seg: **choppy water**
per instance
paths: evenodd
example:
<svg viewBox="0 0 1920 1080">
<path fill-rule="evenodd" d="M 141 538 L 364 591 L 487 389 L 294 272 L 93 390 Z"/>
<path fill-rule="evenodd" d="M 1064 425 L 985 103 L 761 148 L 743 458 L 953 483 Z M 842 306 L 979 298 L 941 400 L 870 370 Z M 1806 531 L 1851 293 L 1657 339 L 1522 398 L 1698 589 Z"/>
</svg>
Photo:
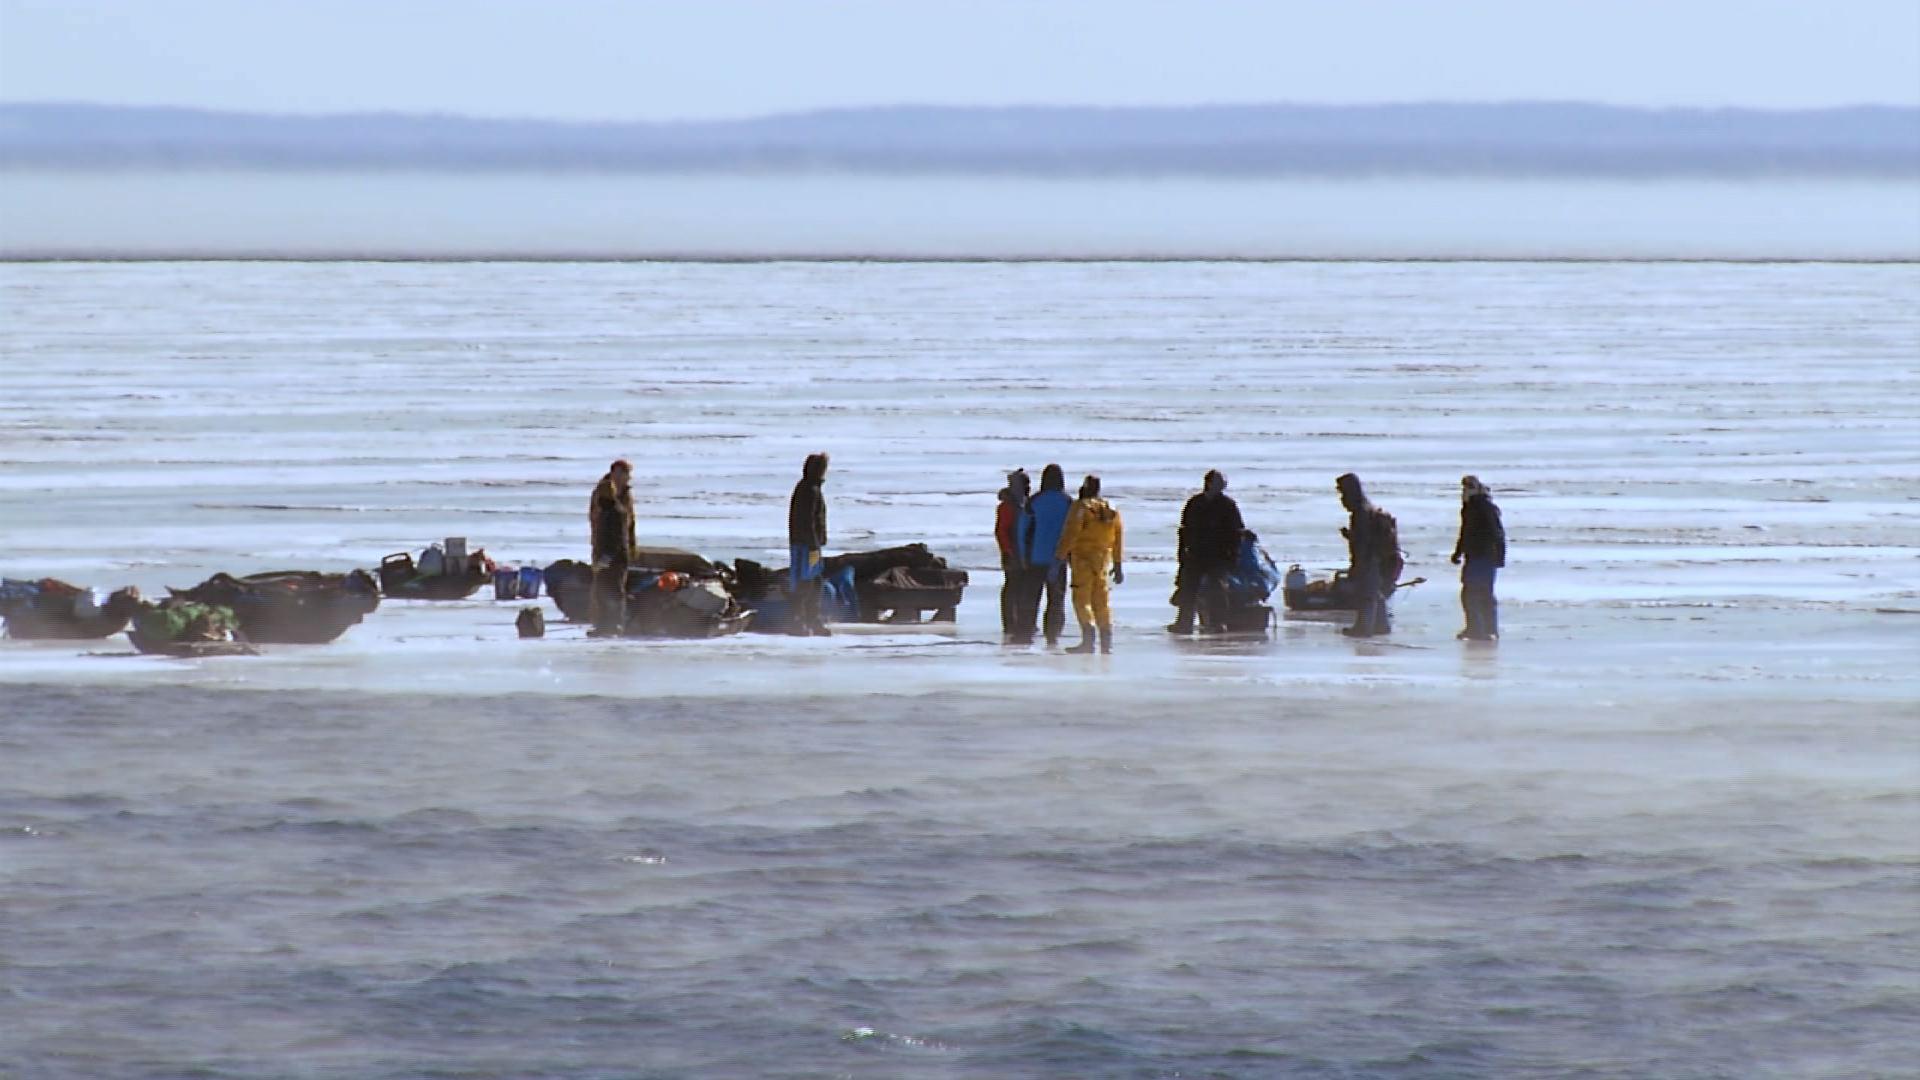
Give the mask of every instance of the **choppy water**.
<svg viewBox="0 0 1920 1080">
<path fill-rule="evenodd" d="M 663 645 L 512 638 L 512 604 L 389 605 L 334 645 L 192 664 L 130 657 L 122 645 L 0 645 L 0 1074 L 35 1077 L 518 1076 L 1906 1076 L 1920 1032 L 1920 615 L 1920 383 L 1913 266 L 1549 266 L 221 265 L 0 267 L 0 572 L 159 588 L 224 570 L 359 565 L 450 532 L 530 562 L 578 552 L 586 489 L 614 453 L 640 463 L 643 533 L 721 556 L 778 551 L 785 494 L 805 450 L 830 448 L 836 543 L 928 539 L 978 575 L 955 630 Z M 1331 476 L 1357 468 L 1400 519 L 1413 570 L 1437 581 L 1399 596 L 1393 645 L 1351 644 L 1318 621 L 1289 622 L 1271 643 L 1179 646 L 1160 635 L 1178 501 L 1217 464 L 1277 557 L 1328 567 L 1340 557 Z M 1112 661 L 1000 650 L 987 526 L 1000 470 L 1051 460 L 1107 476 L 1135 549 Z M 1514 532 L 1499 650 L 1462 651 L 1446 562 L 1461 471 L 1493 483 Z"/>
</svg>

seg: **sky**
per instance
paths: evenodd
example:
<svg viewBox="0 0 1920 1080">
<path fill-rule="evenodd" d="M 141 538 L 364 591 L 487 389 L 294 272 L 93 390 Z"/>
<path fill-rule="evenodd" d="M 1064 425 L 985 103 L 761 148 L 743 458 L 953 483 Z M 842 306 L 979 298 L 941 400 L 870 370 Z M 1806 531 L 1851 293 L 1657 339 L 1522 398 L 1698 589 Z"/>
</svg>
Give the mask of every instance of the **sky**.
<svg viewBox="0 0 1920 1080">
<path fill-rule="evenodd" d="M 1142 105 L 1551 100 L 1654 106 L 1802 108 L 1857 104 L 1920 105 L 1920 0 L 1341 0 L 1252 2 L 1081 0 L 682 0 L 672 3 L 596 0 L 330 0 L 321 4 L 256 0 L 0 0 L 0 100 L 187 106 L 283 113 L 391 111 L 583 120 L 710 119 L 863 105 Z"/>
</svg>

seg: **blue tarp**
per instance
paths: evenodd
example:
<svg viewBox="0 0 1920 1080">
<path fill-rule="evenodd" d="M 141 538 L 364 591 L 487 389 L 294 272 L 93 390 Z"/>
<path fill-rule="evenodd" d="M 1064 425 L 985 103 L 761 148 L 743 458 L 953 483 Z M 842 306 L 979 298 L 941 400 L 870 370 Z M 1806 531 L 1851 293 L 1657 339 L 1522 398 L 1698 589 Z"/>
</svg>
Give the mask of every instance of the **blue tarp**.
<svg viewBox="0 0 1920 1080">
<path fill-rule="evenodd" d="M 1239 561 L 1228 580 L 1229 591 L 1235 604 L 1240 605 L 1264 602 L 1281 583 L 1283 575 L 1275 563 L 1254 538 L 1248 537 L 1242 541 Z"/>
<path fill-rule="evenodd" d="M 836 571 L 824 574 L 822 578 L 821 617 L 828 622 L 854 622 L 860 617 L 853 568 L 842 567 Z M 783 632 L 790 627 L 791 605 L 788 593 L 780 589 L 769 589 L 765 597 L 741 603 L 756 610 L 751 630 Z"/>
</svg>

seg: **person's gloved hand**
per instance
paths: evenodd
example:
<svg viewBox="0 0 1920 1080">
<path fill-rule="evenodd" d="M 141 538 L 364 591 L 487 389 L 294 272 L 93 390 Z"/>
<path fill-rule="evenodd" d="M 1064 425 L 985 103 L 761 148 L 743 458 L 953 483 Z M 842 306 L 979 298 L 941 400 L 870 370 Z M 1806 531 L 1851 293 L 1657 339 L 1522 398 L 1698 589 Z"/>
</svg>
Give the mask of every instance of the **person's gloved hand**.
<svg viewBox="0 0 1920 1080">
<path fill-rule="evenodd" d="M 1455 552 L 1450 557 L 1450 562 L 1455 565 L 1460 564 L 1462 557 L 1459 552 Z"/>
<path fill-rule="evenodd" d="M 1111 568 L 1111 577 L 1114 584 L 1118 585 L 1124 583 L 1124 573 L 1122 567 L 1117 564 Z"/>
</svg>

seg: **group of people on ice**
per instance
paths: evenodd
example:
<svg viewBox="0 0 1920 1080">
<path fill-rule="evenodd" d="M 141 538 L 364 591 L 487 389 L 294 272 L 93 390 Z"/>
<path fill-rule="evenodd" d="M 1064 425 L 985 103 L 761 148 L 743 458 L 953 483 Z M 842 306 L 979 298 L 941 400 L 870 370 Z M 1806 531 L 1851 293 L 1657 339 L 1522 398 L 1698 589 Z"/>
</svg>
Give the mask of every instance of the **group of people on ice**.
<svg viewBox="0 0 1920 1080">
<path fill-rule="evenodd" d="M 1067 653 L 1111 653 L 1113 634 L 1109 589 L 1124 582 L 1124 527 L 1121 513 L 1102 496 L 1099 476 L 1085 476 L 1075 497 L 1068 496 L 1062 467 L 1051 463 L 1042 470 L 1037 493 L 1023 468 L 1012 472 L 997 497 L 995 533 L 1004 575 L 1000 604 L 1004 639 L 1011 644 L 1031 644 L 1039 633 L 1049 646 L 1057 646 L 1065 627 L 1065 607 L 1069 596 L 1081 638 Z M 1222 472 L 1211 469 L 1183 508 L 1178 533 L 1178 569 L 1173 602 L 1178 614 L 1166 630 L 1178 635 L 1222 630 L 1230 577 L 1241 556 L 1247 528 Z M 1367 638 L 1391 631 L 1388 603 L 1405 565 L 1394 517 L 1368 500 L 1358 475 L 1346 473 L 1335 480 L 1350 522 L 1341 530 L 1349 546 L 1348 584 L 1354 595 L 1355 622 L 1342 633 Z M 1505 530 L 1488 488 L 1472 475 L 1462 478 L 1461 524 L 1451 562 L 1463 565 L 1461 601 L 1466 623 L 1458 638 L 1487 641 L 1499 636 L 1494 581 L 1505 560 Z M 804 636 L 831 634 L 821 615 L 822 575 L 827 534 L 824 486 L 830 460 L 826 452 L 807 456 L 788 503 L 789 587 L 793 598 L 792 633 Z M 621 607 L 629 559 L 636 546 L 630 463 L 619 459 L 595 487 L 590 503 L 596 627 L 607 633 Z"/>
<path fill-rule="evenodd" d="M 1111 651 L 1112 629 L 1107 585 L 1123 582 L 1123 528 L 1120 513 L 1100 495 L 1100 478 L 1087 476 L 1076 500 L 1066 497 L 1061 467 L 1051 463 L 1042 472 L 1040 491 L 1033 493 L 1025 470 L 1014 470 L 998 495 L 995 531 L 1004 577 L 1001 606 L 1004 639 L 1011 644 L 1030 644 L 1041 629 L 1049 646 L 1057 645 L 1064 626 L 1061 598 L 1070 589 L 1082 639 L 1067 652 Z M 1178 565 L 1173 600 L 1177 615 L 1166 631 L 1178 635 L 1224 632 L 1231 582 L 1249 534 L 1236 501 L 1226 494 L 1227 477 L 1212 469 L 1183 508 L 1177 535 Z M 1371 637 L 1391 631 L 1388 602 L 1405 567 L 1394 517 L 1368 500 L 1357 474 L 1338 476 L 1335 485 L 1351 518 L 1342 531 L 1349 548 L 1348 584 L 1354 595 L 1355 622 L 1342 632 L 1353 637 Z M 1498 637 L 1494 580 L 1505 559 L 1505 532 L 1488 488 L 1472 475 L 1462 478 L 1461 528 L 1450 561 L 1463 566 L 1461 600 L 1466 624 L 1460 639 L 1490 641 Z"/>
<path fill-rule="evenodd" d="M 1028 473 L 1016 469 L 999 495 L 995 529 L 1004 575 L 1001 604 L 1004 639 L 1013 644 L 1031 644 L 1042 622 L 1041 607 L 1044 598 L 1044 635 L 1049 646 L 1057 645 L 1064 626 L 1063 601 L 1069 590 L 1081 637 L 1068 653 L 1112 652 L 1112 628 L 1108 585 L 1124 582 L 1124 529 L 1120 513 L 1102 496 L 1099 476 L 1085 476 L 1076 498 L 1067 497 L 1062 467 L 1051 463 L 1042 470 L 1040 492 L 1032 493 Z"/>
</svg>

